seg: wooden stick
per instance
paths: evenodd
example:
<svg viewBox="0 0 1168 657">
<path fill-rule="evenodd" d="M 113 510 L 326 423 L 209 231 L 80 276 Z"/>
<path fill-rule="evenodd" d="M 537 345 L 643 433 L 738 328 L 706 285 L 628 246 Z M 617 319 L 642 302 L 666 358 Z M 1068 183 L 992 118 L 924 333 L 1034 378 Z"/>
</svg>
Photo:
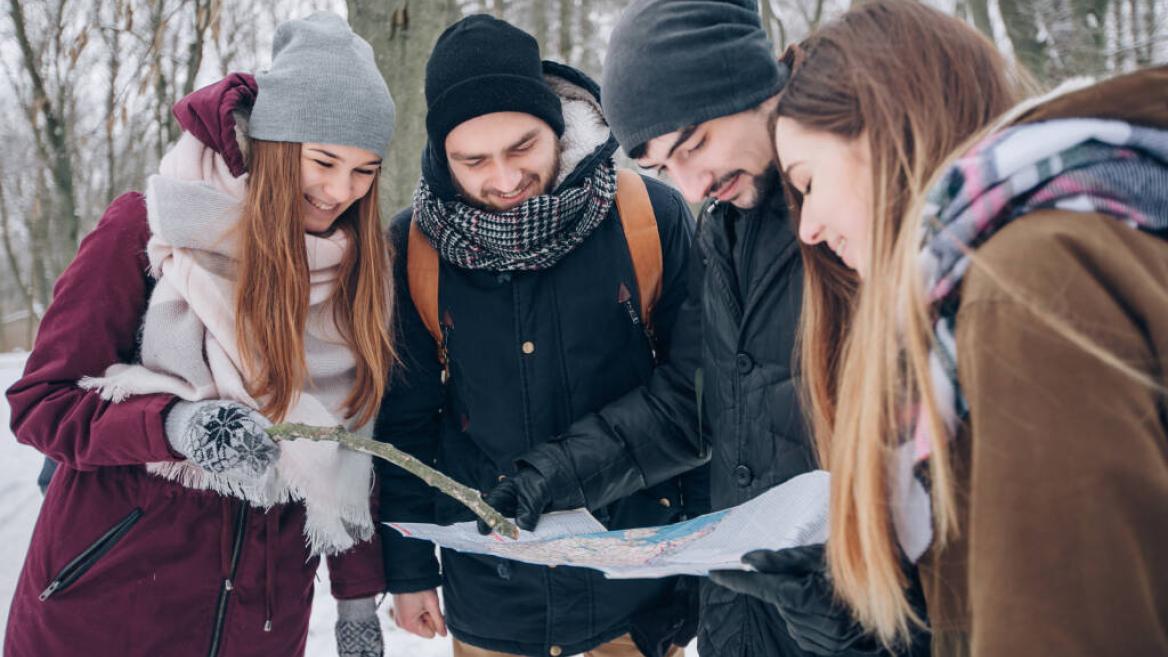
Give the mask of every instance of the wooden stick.
<svg viewBox="0 0 1168 657">
<path fill-rule="evenodd" d="M 380 442 L 353 434 L 341 427 L 319 427 L 295 423 L 283 423 L 268 428 L 267 432 L 274 440 L 294 440 L 298 439 L 336 442 L 353 450 L 373 455 L 396 465 L 415 475 L 429 485 L 460 502 L 482 519 L 495 531 L 510 538 L 519 539 L 519 530 L 517 526 L 485 502 L 479 491 L 464 485 L 388 443 Z"/>
</svg>

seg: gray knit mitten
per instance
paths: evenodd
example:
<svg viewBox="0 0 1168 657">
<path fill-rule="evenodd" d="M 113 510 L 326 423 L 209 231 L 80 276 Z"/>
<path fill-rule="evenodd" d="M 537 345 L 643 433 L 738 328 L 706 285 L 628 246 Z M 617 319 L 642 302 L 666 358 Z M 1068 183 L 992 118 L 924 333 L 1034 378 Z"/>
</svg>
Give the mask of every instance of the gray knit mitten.
<svg viewBox="0 0 1168 657">
<path fill-rule="evenodd" d="M 374 597 L 337 601 L 338 619 L 335 629 L 339 657 L 383 657 L 383 639 L 380 625 L 376 612 L 376 605 Z"/>
<path fill-rule="evenodd" d="M 272 424 L 259 412 L 236 402 L 220 400 L 194 402 L 180 401 L 172 406 L 165 419 L 165 430 L 171 446 L 206 471 L 215 474 L 229 472 L 250 477 L 259 477 L 271 466 L 278 454 L 278 447 L 264 430 Z"/>
</svg>

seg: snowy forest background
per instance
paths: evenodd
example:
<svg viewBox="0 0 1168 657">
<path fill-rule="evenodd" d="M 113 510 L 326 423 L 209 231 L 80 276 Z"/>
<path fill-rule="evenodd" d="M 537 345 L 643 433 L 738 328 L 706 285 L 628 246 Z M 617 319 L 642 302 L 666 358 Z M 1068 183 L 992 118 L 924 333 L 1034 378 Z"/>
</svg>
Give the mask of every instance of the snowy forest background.
<svg viewBox="0 0 1168 657">
<path fill-rule="evenodd" d="M 444 27 L 466 13 L 488 12 L 513 22 L 537 36 L 546 57 L 570 63 L 599 78 L 608 33 L 627 0 L 0 0 L 0 144 L 4 145 L 0 163 L 0 352 L 30 348 L 38 317 L 50 303 L 53 281 L 72 259 L 81 238 L 91 229 L 110 200 L 128 189 L 140 189 L 179 130 L 169 111 L 176 99 L 232 71 L 257 71 L 268 66 L 271 35 L 277 22 L 323 8 L 342 13 L 373 46 L 398 108 L 396 137 L 386 161 L 382 193 L 385 216 L 407 203 L 418 176 L 418 156 L 424 140 L 423 68 L 433 42 Z M 1047 88 L 1073 75 L 1099 76 L 1168 61 L 1168 0 L 927 0 L 988 34 L 1005 54 Z M 777 51 L 847 8 L 850 0 L 761 0 L 760 10 Z"/>
</svg>

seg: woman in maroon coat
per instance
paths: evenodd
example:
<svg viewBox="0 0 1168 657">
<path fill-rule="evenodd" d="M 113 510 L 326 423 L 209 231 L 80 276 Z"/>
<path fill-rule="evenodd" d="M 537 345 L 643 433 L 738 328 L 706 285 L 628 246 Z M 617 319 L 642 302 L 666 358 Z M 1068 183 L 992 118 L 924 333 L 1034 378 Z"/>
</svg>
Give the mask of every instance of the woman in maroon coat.
<svg viewBox="0 0 1168 657">
<path fill-rule="evenodd" d="M 145 194 L 129 193 L 114 201 L 59 281 L 23 378 L 8 391 L 15 436 L 60 463 L 43 503 L 9 616 L 4 655 L 215 655 L 236 657 L 304 654 L 318 555 L 328 555 L 333 594 L 339 601 L 338 639 L 341 655 L 369 657 L 383 651 L 372 597 L 384 588 L 370 496 L 373 475 L 368 457 L 326 443 L 273 443 L 263 430 L 272 421 L 291 420 L 366 429 L 377 407 L 394 353 L 388 332 L 392 281 L 375 198 L 380 163 L 393 132 L 393 103 L 366 44 L 336 15 L 322 13 L 279 26 L 270 70 L 255 77 L 235 74 L 180 101 L 173 110 L 185 131 L 150 179 Z"/>
</svg>

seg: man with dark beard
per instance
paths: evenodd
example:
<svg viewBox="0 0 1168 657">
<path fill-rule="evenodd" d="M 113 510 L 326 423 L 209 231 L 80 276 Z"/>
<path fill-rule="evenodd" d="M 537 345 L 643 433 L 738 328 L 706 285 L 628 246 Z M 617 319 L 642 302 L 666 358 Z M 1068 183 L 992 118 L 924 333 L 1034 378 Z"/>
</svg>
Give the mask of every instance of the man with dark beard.
<svg viewBox="0 0 1168 657">
<path fill-rule="evenodd" d="M 480 14 L 459 21 L 441 35 L 426 67 L 428 143 L 413 206 L 392 219 L 400 360 L 382 407 L 374 434 L 481 491 L 516 473 L 515 457 L 566 430 L 572 422 L 648 382 L 656 363 L 668 359 L 683 298 L 694 222 L 682 198 L 665 184 L 614 168 L 616 144 L 605 121 L 596 84 L 576 69 L 540 60 L 535 39 L 507 23 Z M 394 617 L 400 627 L 424 637 L 453 632 L 455 656 L 588 654 L 600 657 L 677 654 L 694 633 L 680 579 L 609 581 L 596 571 L 563 567 L 554 569 L 442 549 L 440 574 L 432 545 L 384 531 L 387 590 L 394 594 Z M 612 499 L 593 513 L 611 529 L 666 524 L 699 513 L 708 484 L 695 487 L 702 495 L 689 495 L 682 479 L 666 477 L 649 489 Z M 398 468 L 379 468 L 381 517 L 386 520 L 450 523 L 474 519 L 469 511 Z M 643 285 L 639 256 L 655 252 L 659 287 Z M 640 209 L 625 204 L 626 190 L 643 186 Z M 634 247 L 634 238 L 647 228 L 653 248 Z M 418 266 L 428 252 L 433 258 L 430 271 Z M 443 586 L 446 614 L 439 607 L 437 586 Z"/>
<path fill-rule="evenodd" d="M 734 507 L 816 466 L 814 451 L 800 408 L 794 349 L 801 305 L 802 261 L 773 159 L 768 127 L 790 69 L 775 57 L 752 0 L 636 0 L 621 16 L 609 42 L 604 70 L 603 103 L 617 141 L 640 166 L 667 175 L 691 203 L 707 199 L 700 214 L 686 300 L 675 332 L 671 361 L 657 370 L 648 385 L 578 421 L 556 439 L 534 448 L 519 459 L 519 472 L 487 494 L 488 501 L 501 510 L 517 509 L 520 517 L 538 517 L 541 511 L 584 505 L 594 508 L 709 461 L 712 508 Z M 750 553 L 743 559 L 758 573 L 717 574 L 702 584 L 698 646 L 702 656 L 766 657 L 814 654 L 877 654 L 881 651 L 844 609 L 834 604 L 824 570 L 822 545 L 787 550 Z"/>
</svg>

